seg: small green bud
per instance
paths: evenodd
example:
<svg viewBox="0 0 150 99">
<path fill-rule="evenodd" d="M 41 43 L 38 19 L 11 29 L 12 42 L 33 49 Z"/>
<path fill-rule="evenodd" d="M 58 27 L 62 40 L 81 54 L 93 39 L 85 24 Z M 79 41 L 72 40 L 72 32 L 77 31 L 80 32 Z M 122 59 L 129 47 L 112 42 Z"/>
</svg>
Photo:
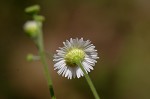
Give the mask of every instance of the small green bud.
<svg viewBox="0 0 150 99">
<path fill-rule="evenodd" d="M 45 17 L 40 15 L 35 15 L 34 18 L 34 20 L 39 21 L 41 22 L 45 20 Z"/>
<path fill-rule="evenodd" d="M 32 54 L 28 54 L 26 58 L 27 61 L 31 62 L 32 61 L 36 61 L 40 59 L 40 57 L 39 56 L 35 56 Z"/>
<path fill-rule="evenodd" d="M 38 13 L 40 9 L 40 6 L 38 5 L 32 5 L 34 6 L 30 6 L 25 9 L 25 12 L 29 14 L 32 14 L 33 15 Z"/>
<path fill-rule="evenodd" d="M 32 54 L 28 54 L 26 58 L 26 60 L 30 62 L 34 60 L 34 56 Z"/>
<path fill-rule="evenodd" d="M 26 32 L 28 36 L 32 37 L 36 37 L 38 34 L 38 23 L 35 21 L 27 21 L 24 26 L 25 27 L 23 27 L 25 32 Z"/>
</svg>

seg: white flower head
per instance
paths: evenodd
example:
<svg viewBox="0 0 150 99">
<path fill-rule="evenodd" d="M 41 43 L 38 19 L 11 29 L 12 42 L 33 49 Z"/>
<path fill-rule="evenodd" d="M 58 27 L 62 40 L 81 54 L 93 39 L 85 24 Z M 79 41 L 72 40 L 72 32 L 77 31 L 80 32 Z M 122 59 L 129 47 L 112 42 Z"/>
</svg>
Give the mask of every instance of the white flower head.
<svg viewBox="0 0 150 99">
<path fill-rule="evenodd" d="M 78 38 L 74 39 L 70 38 L 70 41 L 66 40 L 66 42 L 63 42 L 64 46 L 65 47 L 59 47 L 59 50 L 56 50 L 57 54 L 54 55 L 54 57 L 53 61 L 55 62 L 54 66 L 54 70 L 58 70 L 57 72 L 58 74 L 68 78 L 69 79 L 75 78 L 75 77 L 79 78 L 84 75 L 83 71 L 81 69 L 76 63 L 76 61 L 80 61 L 83 67 L 87 73 L 91 71 L 92 69 L 93 71 L 93 66 L 95 66 L 96 60 L 96 59 L 100 58 L 98 56 L 97 50 L 95 50 L 95 46 L 93 44 L 92 45 L 90 40 L 84 41 L 83 38 L 79 39 Z"/>
</svg>

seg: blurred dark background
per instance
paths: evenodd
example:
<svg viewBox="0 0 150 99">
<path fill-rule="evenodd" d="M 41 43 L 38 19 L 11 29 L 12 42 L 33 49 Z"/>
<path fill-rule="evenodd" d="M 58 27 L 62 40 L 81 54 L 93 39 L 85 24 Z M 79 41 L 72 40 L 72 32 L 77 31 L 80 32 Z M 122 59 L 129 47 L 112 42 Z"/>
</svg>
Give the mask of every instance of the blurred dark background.
<svg viewBox="0 0 150 99">
<path fill-rule="evenodd" d="M 44 38 L 45 48 L 47 52 L 55 53 L 55 51 L 58 47 L 63 46 L 62 42 L 70 38 L 83 37 L 85 40 L 90 39 L 95 46 L 98 51 L 100 58 L 94 69 L 90 74 L 92 80 L 98 92 L 102 99 L 150 99 L 150 9 L 150 0 L 42 0 L 1 0 L 0 3 L 0 99 L 50 99 L 47 83 L 44 77 L 43 68 L 41 62 L 32 62 L 30 63 L 25 60 L 26 55 L 29 53 L 37 54 L 37 50 L 32 40 L 25 35 L 22 28 L 25 22 L 31 18 L 25 14 L 24 9 L 28 6 L 35 4 L 39 4 L 41 6 L 41 10 L 40 14 L 44 15 L 46 18 L 43 29 L 44 33 Z M 69 80 L 58 75 L 53 69 L 53 63 L 51 59 L 47 59 L 48 62 L 53 81 L 55 92 L 57 99 L 94 99 L 94 98 L 84 77 L 79 79 L 75 79 Z"/>
</svg>

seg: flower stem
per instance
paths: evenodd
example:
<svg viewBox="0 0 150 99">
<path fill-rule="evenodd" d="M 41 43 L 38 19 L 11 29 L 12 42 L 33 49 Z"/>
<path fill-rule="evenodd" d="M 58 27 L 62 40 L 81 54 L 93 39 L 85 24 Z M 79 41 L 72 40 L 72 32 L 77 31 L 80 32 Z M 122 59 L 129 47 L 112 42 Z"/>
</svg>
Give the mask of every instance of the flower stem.
<svg viewBox="0 0 150 99">
<path fill-rule="evenodd" d="M 92 91 L 95 98 L 96 99 L 100 99 L 100 98 L 91 80 L 89 76 L 86 72 L 84 68 L 83 67 L 81 62 L 77 62 L 77 64 L 81 69 L 83 72 L 88 83 L 90 87 L 91 91 Z"/>
<path fill-rule="evenodd" d="M 42 22 L 37 21 L 39 27 L 38 30 L 38 36 L 36 40 L 36 43 L 39 51 L 39 55 L 42 63 L 44 66 L 44 70 L 46 78 L 48 82 L 49 91 L 52 99 L 56 99 L 56 97 L 55 97 L 52 83 L 51 77 L 48 69 L 48 65 L 46 61 L 46 57 L 43 44 L 43 39 L 42 26 Z"/>
</svg>

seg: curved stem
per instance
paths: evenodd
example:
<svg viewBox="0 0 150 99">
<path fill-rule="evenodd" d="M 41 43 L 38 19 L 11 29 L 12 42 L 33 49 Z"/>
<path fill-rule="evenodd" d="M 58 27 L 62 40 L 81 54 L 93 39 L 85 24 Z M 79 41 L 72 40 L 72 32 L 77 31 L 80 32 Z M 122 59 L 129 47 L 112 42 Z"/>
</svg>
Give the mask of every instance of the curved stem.
<svg viewBox="0 0 150 99">
<path fill-rule="evenodd" d="M 43 38 L 42 29 L 41 30 L 42 26 L 42 22 L 37 21 L 39 27 L 37 40 L 36 41 L 39 52 L 40 57 L 41 61 L 44 66 L 44 71 L 46 78 L 48 82 L 49 91 L 52 98 L 52 99 L 56 99 L 56 97 L 55 97 L 52 83 L 51 77 L 48 69 L 48 65 L 46 61 L 46 56 L 44 50 L 43 42 Z"/>
<path fill-rule="evenodd" d="M 81 62 L 77 62 L 76 64 L 80 67 L 83 72 L 88 83 L 90 87 L 91 91 L 92 91 L 95 98 L 96 99 L 100 99 L 100 98 L 91 80 L 89 76 L 86 72 L 84 68 L 83 67 Z"/>
</svg>

